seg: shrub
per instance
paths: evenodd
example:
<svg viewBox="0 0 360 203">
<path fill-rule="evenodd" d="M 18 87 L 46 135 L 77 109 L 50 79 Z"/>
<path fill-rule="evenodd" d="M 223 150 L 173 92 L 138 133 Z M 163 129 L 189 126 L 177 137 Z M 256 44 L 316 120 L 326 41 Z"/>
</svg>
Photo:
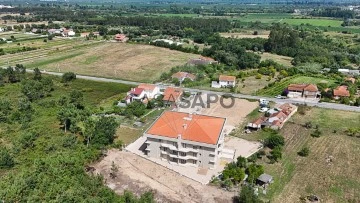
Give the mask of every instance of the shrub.
<svg viewBox="0 0 360 203">
<path fill-rule="evenodd" d="M 273 148 L 284 146 L 285 142 L 284 137 L 278 134 L 272 134 L 267 138 L 265 140 L 265 146 L 270 147 L 268 148 L 275 149 Z"/>
<path fill-rule="evenodd" d="M 257 79 L 261 79 L 262 77 L 262 75 L 261 74 L 257 74 L 255 78 Z"/>
<path fill-rule="evenodd" d="M 316 137 L 317 138 L 321 136 L 322 132 L 318 129 L 317 129 L 312 133 L 311 134 L 312 137 Z"/>
<path fill-rule="evenodd" d="M 271 158 L 270 156 L 271 160 L 277 161 L 276 162 L 282 158 L 282 150 L 280 146 L 278 146 L 274 148 L 271 152 Z"/>
<path fill-rule="evenodd" d="M 311 150 L 307 147 L 303 147 L 298 153 L 299 156 L 307 157 L 309 155 L 310 151 Z"/>
<path fill-rule="evenodd" d="M 63 74 L 62 78 L 62 82 L 64 83 L 72 81 L 76 79 L 76 74 L 72 72 L 67 72 Z"/>
<path fill-rule="evenodd" d="M 4 148 L 0 148 L 0 169 L 12 168 L 14 165 L 14 161 L 12 157 L 8 151 Z"/>
</svg>

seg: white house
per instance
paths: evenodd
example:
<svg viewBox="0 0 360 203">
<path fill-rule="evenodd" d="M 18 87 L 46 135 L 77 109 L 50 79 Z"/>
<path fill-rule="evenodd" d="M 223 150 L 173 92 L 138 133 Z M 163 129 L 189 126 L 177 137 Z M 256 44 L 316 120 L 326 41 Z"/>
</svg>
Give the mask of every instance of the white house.
<svg viewBox="0 0 360 203">
<path fill-rule="evenodd" d="M 220 75 L 219 78 L 219 82 L 213 81 L 212 80 L 212 84 L 211 86 L 215 88 L 228 87 L 235 87 L 236 83 L 236 77 L 234 76 Z"/>
<path fill-rule="evenodd" d="M 151 99 L 156 98 L 159 94 L 160 96 L 160 88 L 158 86 L 151 84 L 141 84 L 137 87 L 140 88 L 144 89 L 144 94 L 145 94 L 147 98 Z"/>
</svg>

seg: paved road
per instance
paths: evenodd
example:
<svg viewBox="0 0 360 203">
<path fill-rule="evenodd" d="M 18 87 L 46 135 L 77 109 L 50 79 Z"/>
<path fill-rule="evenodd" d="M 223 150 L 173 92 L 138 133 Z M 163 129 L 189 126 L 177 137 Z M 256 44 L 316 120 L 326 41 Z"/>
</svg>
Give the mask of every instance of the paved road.
<svg viewBox="0 0 360 203">
<path fill-rule="evenodd" d="M 305 104 L 305 103 L 309 106 L 316 106 L 322 108 L 341 110 L 350 111 L 360 112 L 360 107 L 357 107 L 340 104 L 331 103 L 323 102 L 320 103 L 315 101 L 307 100 L 306 101 L 297 99 L 280 99 L 264 97 L 260 96 L 256 96 L 240 94 L 232 94 L 235 98 L 252 99 L 259 100 L 260 98 L 269 100 L 270 101 L 284 103 L 284 102 L 288 103 L 299 104 Z M 140 84 L 139 82 L 127 81 L 125 80 L 96 77 L 90 76 L 78 75 L 75 77 L 82 79 L 96 81 L 105 82 L 122 83 L 120 84 L 136 85 Z M 191 91 L 214 94 L 224 94 L 224 92 L 214 91 L 196 89 L 188 88 L 182 88 L 187 91 Z M 59 76 L 62 76 L 63 73 L 53 72 L 41 71 L 42 73 L 47 74 Z M 33 70 L 31 70 L 27 69 L 27 72 L 33 72 Z M 7 67 L 3 67 L 1 68 L 5 68 Z M 165 84 L 164 87 L 166 87 Z"/>
</svg>

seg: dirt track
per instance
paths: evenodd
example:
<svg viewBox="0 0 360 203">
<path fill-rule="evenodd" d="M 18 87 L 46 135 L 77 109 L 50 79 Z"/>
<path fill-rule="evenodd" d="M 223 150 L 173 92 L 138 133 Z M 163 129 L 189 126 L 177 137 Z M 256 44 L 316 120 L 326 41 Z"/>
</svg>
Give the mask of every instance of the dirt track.
<svg viewBox="0 0 360 203">
<path fill-rule="evenodd" d="M 203 185 L 185 177 L 180 175 L 175 172 L 140 157 L 129 152 L 114 150 L 109 150 L 107 156 L 101 161 L 92 166 L 96 169 L 95 173 L 103 174 L 107 186 L 112 189 L 118 194 L 122 194 L 124 190 L 128 190 L 132 191 L 138 195 L 147 191 L 153 191 L 157 202 L 196 202 L 201 203 L 203 202 L 210 203 L 214 202 L 219 203 L 231 202 L 234 194 L 233 192 L 227 192 L 212 186 Z M 111 166 L 113 161 L 118 168 L 117 177 L 112 180 L 109 176 Z"/>
</svg>

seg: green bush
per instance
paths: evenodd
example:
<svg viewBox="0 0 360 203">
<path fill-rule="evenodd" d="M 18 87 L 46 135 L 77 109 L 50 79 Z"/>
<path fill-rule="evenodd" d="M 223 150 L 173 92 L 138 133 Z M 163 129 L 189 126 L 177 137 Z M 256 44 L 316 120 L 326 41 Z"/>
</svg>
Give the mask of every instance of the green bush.
<svg viewBox="0 0 360 203">
<path fill-rule="evenodd" d="M 311 150 L 307 147 L 303 147 L 298 153 L 299 156 L 307 157 L 309 155 L 310 151 Z"/>
<path fill-rule="evenodd" d="M 5 150 L 7 149 L 1 147 L 0 150 L 0 169 L 5 169 L 12 168 L 14 165 L 14 161 L 12 157 L 8 151 L 9 150 Z"/>
</svg>

